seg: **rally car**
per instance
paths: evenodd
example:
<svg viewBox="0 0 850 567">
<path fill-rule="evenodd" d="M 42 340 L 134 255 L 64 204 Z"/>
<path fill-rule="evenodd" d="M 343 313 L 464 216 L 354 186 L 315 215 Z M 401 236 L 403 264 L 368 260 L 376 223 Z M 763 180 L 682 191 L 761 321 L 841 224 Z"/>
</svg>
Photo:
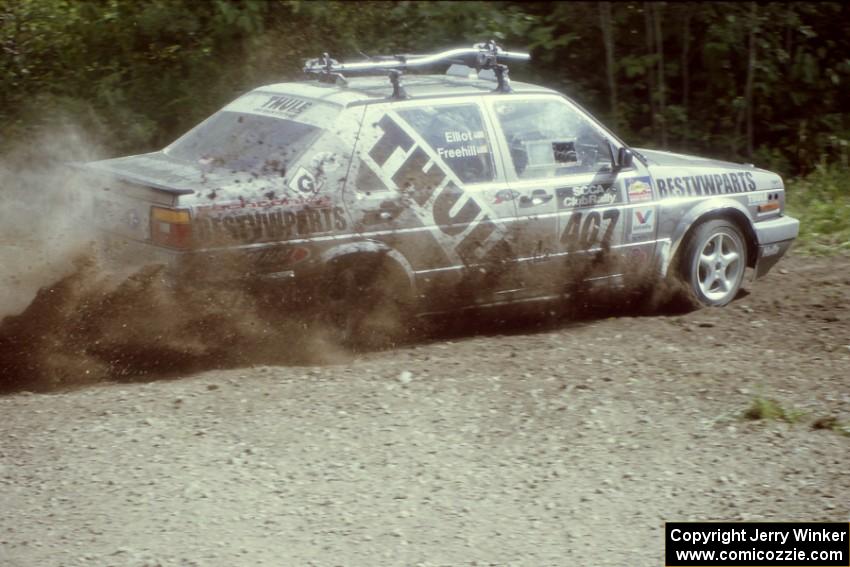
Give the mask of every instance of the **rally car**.
<svg viewBox="0 0 850 567">
<path fill-rule="evenodd" d="M 629 270 L 648 269 L 659 276 L 683 279 L 695 299 L 707 306 L 724 306 L 736 297 L 748 266 L 760 278 L 778 261 L 798 234 L 798 221 L 784 214 L 785 194 L 781 176 L 749 165 L 630 147 L 569 98 L 542 86 L 510 81 L 505 61 L 529 58 L 488 43 L 431 55 L 391 56 L 344 64 L 325 56 L 307 63 L 308 80 L 262 86 L 240 97 L 161 151 L 85 164 L 95 194 L 93 204 L 109 257 L 118 262 L 165 264 L 177 282 L 239 277 L 270 283 L 285 304 L 299 297 L 322 303 L 337 323 L 356 335 L 380 306 L 417 313 L 562 298 L 578 289 L 576 282 L 622 282 Z M 401 74 L 438 65 L 450 66 L 445 74 Z"/>
</svg>

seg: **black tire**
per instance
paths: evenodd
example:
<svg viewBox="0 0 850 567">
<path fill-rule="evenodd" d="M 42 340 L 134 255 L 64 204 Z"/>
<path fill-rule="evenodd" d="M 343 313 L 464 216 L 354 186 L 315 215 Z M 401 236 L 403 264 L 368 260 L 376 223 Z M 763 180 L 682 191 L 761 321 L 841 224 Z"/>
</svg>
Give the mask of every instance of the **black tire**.
<svg viewBox="0 0 850 567">
<path fill-rule="evenodd" d="M 345 259 L 330 268 L 328 276 L 323 279 L 320 312 L 324 330 L 334 342 L 353 348 L 375 348 L 394 345 L 410 332 L 413 309 L 410 285 L 402 269 L 384 257 L 377 256 Z"/>
<path fill-rule="evenodd" d="M 741 231 L 735 223 L 724 219 L 715 219 L 700 224 L 694 228 L 687 238 L 681 255 L 680 266 L 681 275 L 690 292 L 699 303 L 708 306 L 724 306 L 731 302 L 737 295 L 743 279 L 747 264 L 747 242 Z"/>
</svg>

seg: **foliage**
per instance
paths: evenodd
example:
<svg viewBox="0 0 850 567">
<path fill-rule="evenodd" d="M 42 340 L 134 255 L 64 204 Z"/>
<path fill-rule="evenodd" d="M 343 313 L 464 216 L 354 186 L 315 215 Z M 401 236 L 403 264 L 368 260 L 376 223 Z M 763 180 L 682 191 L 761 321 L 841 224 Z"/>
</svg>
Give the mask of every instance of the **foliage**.
<svg viewBox="0 0 850 567">
<path fill-rule="evenodd" d="M 360 54 L 418 52 L 493 38 L 514 49 L 530 49 L 535 63 L 511 66 L 512 77 L 540 82 L 564 91 L 617 128 L 624 139 L 635 145 L 658 145 L 735 160 L 745 160 L 789 174 L 806 174 L 818 164 L 839 162 L 850 137 L 850 37 L 844 29 L 850 16 L 850 3 L 620 2 L 607 4 L 586 2 L 312 2 L 281 0 L 0 0 L 0 148 L 65 122 L 76 123 L 116 154 L 159 148 L 234 96 L 259 84 L 298 77 L 303 60 L 327 52 L 338 58 L 358 58 Z"/>
<path fill-rule="evenodd" d="M 741 419 L 756 421 L 783 421 L 789 424 L 798 424 L 808 417 L 806 412 L 796 409 L 788 409 L 784 407 L 776 399 L 757 396 L 752 399 L 749 407 L 740 415 Z M 811 429 L 831 431 L 850 438 L 850 423 L 839 419 L 834 416 L 826 416 L 815 419 L 811 424 Z"/>
<path fill-rule="evenodd" d="M 796 249 L 811 253 L 828 254 L 843 250 L 850 250 L 850 191 L 848 191 L 848 179 L 850 179 L 850 168 L 834 166 L 818 165 L 813 173 L 805 177 L 790 180 L 786 185 L 787 212 L 801 221 L 801 233 L 795 245 Z"/>
<path fill-rule="evenodd" d="M 235 67 L 241 57 L 242 36 L 261 31 L 267 3 L 255 1 L 233 3 L 221 0 L 202 5 L 182 0 L 154 0 L 143 3 L 114 0 L 20 0 L 1 9 L 2 25 L 0 35 L 4 56 L 0 63 L 0 80 L 7 86 L 0 95 L 0 119 L 10 134 L 4 140 L 25 136 L 33 129 L 49 128 L 64 120 L 75 120 L 112 143 L 118 153 L 162 144 L 161 130 L 171 134 L 175 128 L 185 129 L 221 102 L 222 78 L 228 76 L 219 68 Z"/>
<path fill-rule="evenodd" d="M 789 410 L 785 408 L 777 401 L 771 398 L 755 397 L 751 402 L 750 406 L 743 414 L 743 418 L 750 420 L 775 420 L 793 423 L 800 421 L 806 415 L 802 412 L 797 410 Z"/>
</svg>

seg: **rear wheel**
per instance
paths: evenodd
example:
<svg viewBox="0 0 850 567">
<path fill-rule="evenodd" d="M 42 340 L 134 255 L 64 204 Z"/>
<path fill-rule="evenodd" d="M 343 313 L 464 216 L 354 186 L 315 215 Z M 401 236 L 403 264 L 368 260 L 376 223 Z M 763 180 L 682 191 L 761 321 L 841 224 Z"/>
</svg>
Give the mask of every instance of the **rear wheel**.
<svg viewBox="0 0 850 567">
<path fill-rule="evenodd" d="M 322 301 L 320 307 L 322 321 L 334 341 L 352 347 L 375 347 L 391 345 L 404 337 L 408 332 L 413 311 L 410 285 L 400 267 L 382 257 L 374 257 L 346 259 L 331 269 L 323 284 Z"/>
<path fill-rule="evenodd" d="M 723 219 L 708 221 L 697 226 L 688 238 L 683 251 L 681 269 L 683 277 L 694 297 L 701 303 L 708 306 L 723 306 L 729 303 L 736 297 L 741 285 L 747 263 L 747 248 L 745 239 L 739 228 L 733 222 Z"/>
</svg>

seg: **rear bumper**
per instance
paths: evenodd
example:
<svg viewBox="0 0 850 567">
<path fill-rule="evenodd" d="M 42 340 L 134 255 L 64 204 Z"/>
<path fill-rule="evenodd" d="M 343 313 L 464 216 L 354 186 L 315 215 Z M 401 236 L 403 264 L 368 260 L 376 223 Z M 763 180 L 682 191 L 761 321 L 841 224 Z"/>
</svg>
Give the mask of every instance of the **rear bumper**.
<svg viewBox="0 0 850 567">
<path fill-rule="evenodd" d="M 105 268 L 115 271 L 132 271 L 147 265 L 163 265 L 169 273 L 177 272 L 185 254 L 177 251 L 152 245 L 146 242 L 129 239 L 107 233 L 101 233 L 98 239 L 98 253 L 99 259 Z"/>
<path fill-rule="evenodd" d="M 759 278 L 767 274 L 772 267 L 784 256 L 799 233 L 799 221 L 791 217 L 784 216 L 772 220 L 756 223 L 754 227 L 758 242 L 758 254 L 755 267 L 754 278 Z"/>
<path fill-rule="evenodd" d="M 295 267 L 287 264 L 286 259 L 292 257 L 290 253 L 291 247 L 279 246 L 269 246 L 255 249 L 175 250 L 120 236 L 103 233 L 97 242 L 100 264 L 107 270 L 128 275 L 146 266 L 156 265 L 163 267 L 163 276 L 171 282 L 212 283 L 231 282 L 249 280 L 256 282 L 268 282 L 280 286 L 294 283 L 296 274 L 302 279 L 309 276 L 311 263 Z"/>
</svg>

